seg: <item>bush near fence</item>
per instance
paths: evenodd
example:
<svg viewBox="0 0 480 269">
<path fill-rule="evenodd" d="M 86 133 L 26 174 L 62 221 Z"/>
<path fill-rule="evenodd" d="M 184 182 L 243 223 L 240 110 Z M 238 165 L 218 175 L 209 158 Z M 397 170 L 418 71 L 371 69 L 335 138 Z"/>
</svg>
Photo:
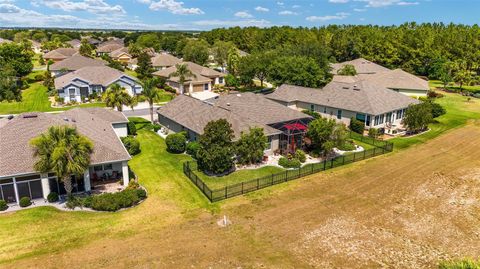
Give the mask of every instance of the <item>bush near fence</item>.
<svg viewBox="0 0 480 269">
<path fill-rule="evenodd" d="M 375 146 L 373 149 L 366 150 L 361 152 L 357 152 L 336 157 L 330 160 L 326 160 L 320 163 L 308 164 L 298 169 L 288 170 L 281 172 L 235 184 L 229 185 L 225 187 L 217 189 L 210 189 L 207 184 L 200 179 L 195 173 L 197 169 L 196 163 L 192 161 L 186 162 L 183 165 L 184 174 L 200 189 L 211 202 L 216 202 L 271 186 L 310 175 L 323 171 L 355 162 L 381 155 L 393 151 L 393 143 L 386 141 L 381 141 L 352 132 L 350 132 L 350 138 Z"/>
</svg>

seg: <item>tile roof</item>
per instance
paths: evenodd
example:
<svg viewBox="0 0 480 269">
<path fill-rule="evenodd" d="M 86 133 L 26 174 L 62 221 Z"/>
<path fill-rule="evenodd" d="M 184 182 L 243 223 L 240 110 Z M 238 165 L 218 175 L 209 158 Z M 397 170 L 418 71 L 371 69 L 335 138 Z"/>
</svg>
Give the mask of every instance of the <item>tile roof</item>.
<svg viewBox="0 0 480 269">
<path fill-rule="evenodd" d="M 359 58 L 354 60 L 340 63 L 335 63 L 331 65 L 333 74 L 337 74 L 337 73 L 343 66 L 348 65 L 352 65 L 356 68 L 357 74 L 372 74 L 385 71 L 391 70 L 387 68 L 370 61 L 363 58 Z"/>
<path fill-rule="evenodd" d="M 113 58 L 117 58 L 121 56 L 122 54 L 126 54 L 130 57 L 132 56 L 128 53 L 128 49 L 127 47 L 123 47 L 121 48 L 120 48 L 111 52 L 110 55 Z"/>
<path fill-rule="evenodd" d="M 33 166 L 35 162 L 33 155 L 33 150 L 28 141 L 44 133 L 50 126 L 65 125 L 75 126 L 80 134 L 87 136 L 94 143 L 94 149 L 90 159 L 92 165 L 117 161 L 122 161 L 129 160 L 130 156 L 117 136 L 112 126 L 112 122 L 107 118 L 116 119 L 121 117 L 119 112 L 103 109 L 107 112 L 99 112 L 98 110 L 103 108 L 76 108 L 63 113 L 53 114 L 36 112 L 25 113 L 17 116 L 0 127 L 0 165 L 0 176 L 8 176 L 35 172 Z M 26 115 L 36 115 L 36 117 L 23 117 Z"/>
<path fill-rule="evenodd" d="M 272 93 L 266 96 L 267 98 L 284 102 L 292 102 L 297 101 L 325 106 L 374 115 L 377 115 L 396 110 L 408 107 L 410 104 L 414 104 L 420 102 L 417 100 L 384 87 L 376 85 L 366 80 L 359 80 L 351 82 L 338 81 L 335 79 L 321 89 L 308 88 L 284 84 Z"/>
<path fill-rule="evenodd" d="M 113 82 L 117 80 L 123 76 L 126 76 L 134 80 L 136 79 L 130 77 L 124 73 L 116 69 L 111 68 L 107 66 L 96 66 L 92 67 L 85 67 L 59 77 L 55 78 L 55 89 L 61 89 L 71 83 L 74 79 L 78 78 L 88 82 L 95 85 L 109 86 Z"/>
<path fill-rule="evenodd" d="M 96 50 L 97 53 L 109 53 L 122 48 L 125 47 L 121 44 L 115 43 L 111 43 L 104 45 L 100 45 Z"/>
<path fill-rule="evenodd" d="M 55 71 L 66 70 L 70 71 L 74 71 L 80 69 L 84 67 L 101 66 L 105 66 L 106 62 L 102 60 L 94 59 L 80 55 L 81 54 L 77 54 L 73 56 L 56 63 L 55 63 L 50 66 L 50 70 Z"/>
<path fill-rule="evenodd" d="M 248 132 L 249 128 L 258 127 L 263 128 L 266 135 L 280 134 L 282 132 L 269 126 L 232 112 L 224 108 L 207 103 L 185 95 L 180 95 L 164 106 L 158 108 L 157 112 L 161 115 L 172 120 L 185 127 L 199 134 L 203 134 L 205 126 L 211 121 L 222 119 L 226 119 L 232 126 L 236 138 L 240 137 L 241 132 Z"/>
<path fill-rule="evenodd" d="M 59 48 L 54 50 L 53 50 L 45 54 L 44 54 L 43 58 L 46 59 L 65 59 L 70 57 L 78 53 L 78 50 L 74 48 Z"/>
<path fill-rule="evenodd" d="M 166 53 L 162 53 L 155 56 L 151 59 L 152 63 L 152 66 L 157 67 L 169 67 L 174 66 L 182 62 L 182 60 L 176 57 Z"/>
</svg>

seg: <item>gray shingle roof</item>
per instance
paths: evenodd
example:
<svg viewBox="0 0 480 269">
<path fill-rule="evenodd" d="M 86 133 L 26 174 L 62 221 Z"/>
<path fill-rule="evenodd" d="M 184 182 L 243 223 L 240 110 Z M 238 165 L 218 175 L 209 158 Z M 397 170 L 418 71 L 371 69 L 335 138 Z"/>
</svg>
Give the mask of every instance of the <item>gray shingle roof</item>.
<svg viewBox="0 0 480 269">
<path fill-rule="evenodd" d="M 97 53 L 109 53 L 122 48 L 125 47 L 121 44 L 115 43 L 110 43 L 108 44 L 99 46 L 96 50 Z"/>
<path fill-rule="evenodd" d="M 337 74 L 338 70 L 342 68 L 343 66 L 348 65 L 352 65 L 356 68 L 357 74 L 372 74 L 385 71 L 391 70 L 387 68 L 370 61 L 363 58 L 359 58 L 354 60 L 340 63 L 335 63 L 331 65 L 333 74 Z"/>
<path fill-rule="evenodd" d="M 427 81 L 400 69 L 396 69 L 394 70 L 390 70 L 369 75 L 360 75 L 361 78 L 369 81 L 377 85 L 392 89 L 403 89 L 420 90 L 429 91 L 429 85 Z"/>
<path fill-rule="evenodd" d="M 33 166 L 35 162 L 33 155 L 33 150 L 29 143 L 31 139 L 36 137 L 45 132 L 50 126 L 61 125 L 68 125 L 75 126 L 80 134 L 84 135 L 91 139 L 94 144 L 94 149 L 90 159 L 92 165 L 117 161 L 122 161 L 129 160 L 130 156 L 113 130 L 112 123 L 108 118 L 116 120 L 125 116 L 116 114 L 122 114 L 119 112 L 103 109 L 106 112 L 99 112 L 99 108 L 93 108 L 83 109 L 77 108 L 63 113 L 57 114 L 42 113 L 38 112 L 22 114 L 7 122 L 0 127 L 0 169 L 0 176 L 9 176 L 18 174 L 31 173 L 35 172 Z M 28 118 L 23 118 L 27 114 L 34 114 L 38 117 Z"/>
<path fill-rule="evenodd" d="M 116 69 L 111 68 L 107 66 L 97 66 L 93 67 L 85 67 L 70 73 L 66 74 L 55 79 L 55 89 L 61 89 L 71 83 L 74 79 L 78 78 L 88 82 L 94 85 L 101 85 L 105 87 L 109 86 L 113 82 L 117 80 L 123 76 L 127 76 L 133 80 L 136 80 L 128 76 L 124 73 Z"/>
<path fill-rule="evenodd" d="M 157 67 L 169 67 L 174 66 L 182 62 L 182 60 L 176 57 L 166 53 L 162 53 L 155 56 L 151 59 L 152 63 L 152 66 Z"/>
<path fill-rule="evenodd" d="M 221 119 L 226 119 L 232 126 L 236 138 L 240 137 L 241 132 L 248 132 L 249 128 L 258 127 L 263 128 L 266 135 L 271 135 L 281 133 L 281 131 L 233 112 L 218 106 L 212 105 L 191 97 L 183 95 L 180 95 L 170 102 L 157 110 L 159 114 L 170 119 L 187 128 L 199 134 L 203 134 L 203 131 L 208 122 Z"/>
<path fill-rule="evenodd" d="M 321 89 L 308 88 L 290 85 L 281 85 L 274 93 L 267 95 L 267 98 L 284 102 L 291 102 L 298 101 L 346 110 L 374 115 L 377 115 L 396 110 L 405 108 L 412 104 L 418 103 L 418 100 L 412 98 L 384 87 L 375 85 L 368 81 L 364 80 L 360 80 L 352 82 L 339 82 L 334 80 Z"/>
<path fill-rule="evenodd" d="M 53 50 L 45 54 L 44 54 L 43 58 L 46 59 L 65 59 L 70 57 L 78 53 L 78 50 L 74 48 L 59 48 L 54 50 Z"/>
<path fill-rule="evenodd" d="M 179 64 L 186 64 L 189 70 L 196 75 L 196 77 L 190 78 L 186 81 L 200 82 L 204 82 L 208 81 L 213 78 L 220 77 L 224 77 L 224 74 L 212 69 L 196 64 L 192 62 L 183 62 Z M 176 66 L 173 66 L 166 69 L 161 70 L 153 73 L 153 75 L 168 78 L 173 81 L 178 82 L 178 78 L 174 77 L 168 77 L 173 73 L 177 71 Z"/>
<path fill-rule="evenodd" d="M 65 69 L 70 71 L 74 71 L 80 69 L 84 67 L 101 66 L 105 66 L 106 62 L 102 60 L 99 60 L 86 57 L 79 54 L 73 56 L 56 63 L 55 63 L 50 66 L 50 70 L 55 71 L 59 71 L 63 69 Z"/>
</svg>

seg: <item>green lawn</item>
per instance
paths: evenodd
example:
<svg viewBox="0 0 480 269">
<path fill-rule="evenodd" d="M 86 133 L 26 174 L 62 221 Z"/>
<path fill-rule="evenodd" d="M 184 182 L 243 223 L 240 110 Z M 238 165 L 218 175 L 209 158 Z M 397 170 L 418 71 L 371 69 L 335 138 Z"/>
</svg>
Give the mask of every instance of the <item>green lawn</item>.
<svg viewBox="0 0 480 269">
<path fill-rule="evenodd" d="M 48 89 L 40 83 L 32 83 L 29 88 L 22 92 L 22 102 L 0 102 L 0 115 L 15 114 L 34 111 L 40 112 L 61 111 L 71 109 L 77 107 L 103 107 L 106 105 L 103 103 L 94 103 L 80 104 L 80 105 L 63 108 L 53 108 L 50 103 L 48 99 Z"/>
<path fill-rule="evenodd" d="M 175 96 L 173 94 L 162 89 L 160 91 L 160 95 L 158 99 L 155 101 L 158 103 L 163 103 L 171 101 Z"/>
<path fill-rule="evenodd" d="M 480 93 L 480 85 L 469 86 L 467 85 L 468 86 L 463 86 L 463 89 L 474 93 Z M 429 83 L 431 88 L 443 88 L 444 86 L 442 82 L 437 80 L 430 80 Z M 460 92 L 460 88 L 459 85 L 450 83 L 447 87 L 447 89 L 458 92 Z"/>
<path fill-rule="evenodd" d="M 221 177 L 209 176 L 199 171 L 194 172 L 212 189 L 222 188 L 228 185 L 231 185 L 251 180 L 277 173 L 284 171 L 284 169 L 279 167 L 273 166 L 267 166 L 257 169 L 249 169 L 239 170 L 232 173 L 228 175 Z"/>
<path fill-rule="evenodd" d="M 466 97 L 458 94 L 448 93 L 441 92 L 446 96 L 435 101 L 440 104 L 447 110 L 446 114 L 436 119 L 436 122 L 429 125 L 431 130 L 423 134 L 417 136 L 406 138 L 399 137 L 388 140 L 394 143 L 395 150 L 403 149 L 415 144 L 419 144 L 436 137 L 449 130 L 460 127 L 466 124 L 469 120 L 480 119 L 480 99 L 472 98 L 469 102 Z"/>
</svg>

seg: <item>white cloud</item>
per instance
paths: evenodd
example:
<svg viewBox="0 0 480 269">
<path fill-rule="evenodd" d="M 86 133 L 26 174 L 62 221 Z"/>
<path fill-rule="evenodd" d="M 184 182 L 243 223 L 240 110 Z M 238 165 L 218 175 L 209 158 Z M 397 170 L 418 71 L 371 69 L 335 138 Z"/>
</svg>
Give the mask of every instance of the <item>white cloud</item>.
<svg viewBox="0 0 480 269">
<path fill-rule="evenodd" d="M 267 8 L 259 6 L 255 7 L 255 10 L 259 12 L 267 12 L 271 11 Z"/>
<path fill-rule="evenodd" d="M 364 2 L 366 3 L 366 7 L 375 8 L 385 7 L 395 5 L 404 6 L 413 5 L 417 5 L 420 3 L 418 2 L 414 2 L 398 0 L 354 0 L 360 2 Z"/>
<path fill-rule="evenodd" d="M 235 17 L 244 18 L 253 18 L 253 16 L 249 13 L 245 11 L 238 11 L 240 12 L 236 12 L 234 15 Z"/>
<path fill-rule="evenodd" d="M 282 15 L 298 15 L 298 13 L 296 12 L 291 11 L 287 10 L 283 11 L 282 11 L 277 14 Z"/>
<path fill-rule="evenodd" d="M 18 13 L 20 12 L 20 8 L 12 4 L 6 3 L 4 4 L 0 3 L 0 13 Z"/>
<path fill-rule="evenodd" d="M 341 12 L 339 12 L 334 15 L 316 16 L 310 16 L 306 18 L 307 21 L 314 22 L 321 21 L 338 20 L 342 20 L 346 18 L 350 15 L 349 13 Z"/>
<path fill-rule="evenodd" d="M 156 11 L 162 10 L 166 10 L 173 14 L 184 15 L 195 15 L 204 14 L 204 12 L 199 8 L 188 8 L 184 7 L 184 2 L 180 2 L 175 0 L 161 0 L 157 1 L 151 0 L 138 0 L 136 1 L 144 4 L 148 4 L 150 9 Z"/>
<path fill-rule="evenodd" d="M 292 8 L 297 9 L 295 8 L 300 8 L 302 6 L 298 5 L 293 5 Z"/>
<path fill-rule="evenodd" d="M 354 8 L 354 11 L 357 12 L 365 12 L 367 9 L 362 8 L 364 9 L 358 8 Z"/>
<path fill-rule="evenodd" d="M 277 1 L 277 3 L 276 1 L 277 5 L 282 6 L 284 6 L 284 2 Z"/>
<path fill-rule="evenodd" d="M 198 26 L 219 27 L 229 27 L 236 26 L 245 27 L 249 26 L 266 27 L 271 26 L 271 22 L 263 19 L 261 20 L 252 19 L 248 20 L 221 20 L 215 19 L 213 20 L 202 20 L 193 22 L 193 24 Z"/>
<path fill-rule="evenodd" d="M 330 3 L 341 3 L 339 4 L 347 3 L 350 1 L 348 0 L 329 0 Z"/>
<path fill-rule="evenodd" d="M 68 12 L 79 11 L 83 11 L 92 13 L 97 14 L 113 14 L 111 13 L 120 14 L 124 14 L 126 13 L 123 7 L 119 5 L 111 5 L 107 3 L 103 0 L 85 0 L 81 1 L 59 0 L 35 0 L 31 2 L 33 6 L 44 5 L 53 9 L 59 9 Z"/>
</svg>

